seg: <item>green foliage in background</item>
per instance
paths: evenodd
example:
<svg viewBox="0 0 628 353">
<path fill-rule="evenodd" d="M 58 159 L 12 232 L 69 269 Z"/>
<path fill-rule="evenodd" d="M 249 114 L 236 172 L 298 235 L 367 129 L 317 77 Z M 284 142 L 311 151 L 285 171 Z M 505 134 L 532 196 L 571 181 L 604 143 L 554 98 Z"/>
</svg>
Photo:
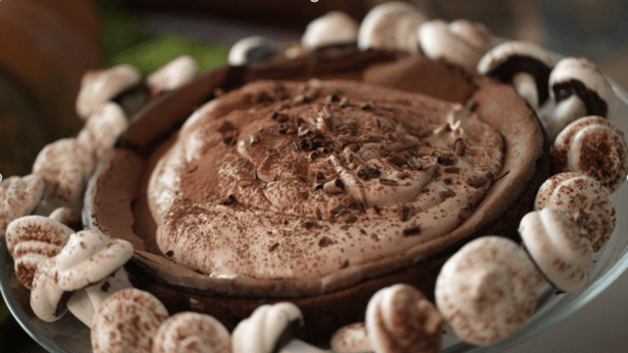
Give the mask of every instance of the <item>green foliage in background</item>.
<svg viewBox="0 0 628 353">
<path fill-rule="evenodd" d="M 101 0 L 98 4 L 103 15 L 104 29 L 104 37 L 108 58 L 108 65 L 113 66 L 123 64 L 129 64 L 134 66 L 144 75 L 154 71 L 171 60 L 181 55 L 188 55 L 195 59 L 200 71 L 205 71 L 225 63 L 228 55 L 229 48 L 226 44 L 213 43 L 174 34 L 152 32 L 148 29 L 142 26 L 136 17 L 120 8 L 115 2 Z"/>
</svg>

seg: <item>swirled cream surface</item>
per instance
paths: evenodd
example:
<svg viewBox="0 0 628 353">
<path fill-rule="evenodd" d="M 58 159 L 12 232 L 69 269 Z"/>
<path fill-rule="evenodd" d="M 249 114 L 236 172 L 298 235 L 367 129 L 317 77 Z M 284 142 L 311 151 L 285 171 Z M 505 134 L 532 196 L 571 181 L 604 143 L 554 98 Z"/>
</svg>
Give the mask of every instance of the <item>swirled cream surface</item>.
<svg viewBox="0 0 628 353">
<path fill-rule="evenodd" d="M 174 141 L 155 166 L 149 181 L 148 192 L 149 207 L 157 224 L 157 242 L 161 251 L 173 261 L 214 277 L 232 277 L 242 275 L 263 279 L 308 278 L 322 277 L 340 269 L 379 260 L 451 232 L 471 214 L 502 169 L 504 142 L 500 132 L 463 106 L 420 95 L 349 81 L 312 81 L 306 83 L 263 81 L 252 83 L 213 100 L 198 109 L 181 128 Z"/>
</svg>

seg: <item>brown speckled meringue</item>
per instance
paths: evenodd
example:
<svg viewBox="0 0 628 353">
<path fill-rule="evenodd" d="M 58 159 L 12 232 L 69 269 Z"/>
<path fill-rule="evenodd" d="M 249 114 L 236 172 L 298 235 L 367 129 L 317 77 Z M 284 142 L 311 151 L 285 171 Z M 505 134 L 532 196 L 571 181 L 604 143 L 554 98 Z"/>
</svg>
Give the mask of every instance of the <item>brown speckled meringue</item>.
<svg viewBox="0 0 628 353">
<path fill-rule="evenodd" d="M 81 212 L 83 197 L 89 174 L 93 168 L 93 160 L 91 154 L 76 138 L 64 138 L 46 145 L 37 156 L 32 168 L 32 173 L 38 175 L 43 179 L 45 187 L 42 200 L 35 210 L 36 214 L 49 214 L 58 207 L 68 207 L 77 212 Z"/>
<path fill-rule="evenodd" d="M 570 217 L 585 233 L 587 238 L 591 243 L 593 250 L 597 252 L 610 238 L 617 224 L 617 214 L 609 191 L 598 181 L 588 176 L 575 172 L 562 172 L 551 177 L 541 185 L 535 200 L 534 209 L 539 210 L 549 207 L 557 208 Z"/>
<path fill-rule="evenodd" d="M 542 282 L 540 273 L 523 248 L 510 239 L 497 236 L 485 236 L 466 244 L 445 263 L 436 281 L 435 296 L 437 307 L 454 333 L 464 341 L 478 345 L 489 345 L 515 334 L 524 326 L 534 311 L 537 300 L 537 292 Z"/>
<path fill-rule="evenodd" d="M 33 215 L 21 217 L 11 222 L 7 229 L 6 235 L 7 249 L 14 260 L 15 272 L 17 278 L 26 288 L 33 289 L 33 278 L 37 269 L 40 264 L 60 253 L 74 231 L 66 225 L 44 216 Z"/>
<path fill-rule="evenodd" d="M 558 288 L 565 291 L 579 291 L 585 287 L 589 279 L 590 267 L 593 262 L 593 250 L 590 242 L 580 228 L 565 214 L 560 211 L 551 207 L 546 207 L 539 211 L 530 212 L 521 220 L 519 232 L 527 250 L 534 261 L 548 279 Z"/>
<path fill-rule="evenodd" d="M 111 102 L 106 102 L 97 109 L 87 120 L 84 126 L 77 136 L 78 142 L 88 151 L 90 151 L 91 157 L 94 162 L 91 167 L 86 166 L 85 170 L 85 174 L 89 177 L 93 172 L 99 162 L 111 149 L 115 141 L 120 134 L 127 129 L 128 125 L 126 113 L 117 103 Z"/>
<path fill-rule="evenodd" d="M 554 142 L 552 153 L 554 164 L 554 168 L 558 171 L 569 171 L 578 172 L 594 178 L 599 181 L 612 192 L 616 191 L 624 182 L 628 173 L 628 147 L 626 143 L 624 133 L 610 121 L 600 116 L 588 116 L 576 120 L 563 129 Z"/>
<path fill-rule="evenodd" d="M 343 327 L 336 331 L 331 338 L 330 343 L 331 348 L 334 353 L 369 353 L 373 351 L 365 323 L 363 322 L 358 322 Z"/>
<path fill-rule="evenodd" d="M 369 302 L 366 311 L 365 323 L 372 348 L 377 353 L 416 353 L 439 352 L 442 340 L 442 329 L 443 319 L 432 303 L 418 290 L 410 285 L 402 284 L 397 284 L 390 287 L 384 288 L 375 293 Z"/>
<path fill-rule="evenodd" d="M 94 353 L 117 353 L 126 352 L 151 353 L 153 341 L 159 327 L 169 316 L 167 310 L 160 301 L 151 294 L 134 288 L 130 288 L 116 292 L 104 301 L 93 318 L 93 323 L 91 329 L 91 335 L 92 349 Z"/>
<path fill-rule="evenodd" d="M 81 83 L 81 87 L 76 102 L 76 112 L 80 118 L 87 119 L 98 109 L 100 105 L 115 97 L 119 94 L 139 84 L 142 79 L 141 75 L 138 70 L 129 65 L 120 65 L 104 70 L 99 70 L 87 72 L 83 77 Z"/>
<path fill-rule="evenodd" d="M 231 337 L 228 331 L 220 322 L 210 315 L 191 312 L 183 312 L 174 315 L 167 319 L 159 328 L 155 336 L 153 344 L 152 353 L 177 353 L 181 352 L 196 353 L 231 353 Z"/>
<path fill-rule="evenodd" d="M 44 183 L 41 176 L 32 174 L 23 177 L 17 176 L 12 176 L 1 181 L 0 184 L 0 237 L 4 236 L 8 225 L 12 221 L 18 218 L 32 213 L 42 199 L 44 191 Z"/>
<path fill-rule="evenodd" d="M 418 29 L 418 37 L 422 52 L 428 57 L 435 60 L 440 59 L 445 59 L 456 64 L 458 64 L 470 70 L 474 70 L 482 57 L 486 53 L 490 47 L 490 32 L 487 27 L 482 24 L 463 19 L 459 19 L 448 23 L 442 20 L 431 20 L 420 25 Z"/>
<path fill-rule="evenodd" d="M 46 322 L 53 322 L 64 316 L 67 311 L 67 299 L 66 292 L 59 287 L 55 277 L 56 257 L 51 258 L 39 263 L 34 275 L 32 282 L 32 289 L 30 295 L 30 302 L 31 308 L 37 317 Z"/>
</svg>

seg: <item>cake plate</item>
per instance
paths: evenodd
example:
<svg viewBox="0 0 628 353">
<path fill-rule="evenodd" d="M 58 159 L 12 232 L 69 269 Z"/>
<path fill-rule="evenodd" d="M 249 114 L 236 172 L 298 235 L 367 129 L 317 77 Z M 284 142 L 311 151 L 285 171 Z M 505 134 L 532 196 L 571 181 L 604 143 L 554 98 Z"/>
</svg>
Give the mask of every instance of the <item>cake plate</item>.
<svg viewBox="0 0 628 353">
<path fill-rule="evenodd" d="M 442 352 L 456 353 L 463 352 L 503 352 L 519 345 L 530 338 L 556 325 L 594 299 L 614 282 L 628 267 L 628 204 L 628 185 L 624 185 L 612 195 L 618 216 L 617 227 L 609 242 L 596 254 L 589 285 L 582 291 L 577 293 L 563 293 L 546 284 L 542 289 L 535 313 L 525 327 L 514 336 L 488 347 L 478 347 L 462 342 L 448 330 L 444 336 Z M 47 323 L 37 318 L 30 308 L 28 300 L 28 291 L 17 282 L 13 268 L 13 262 L 8 252 L 5 240 L 3 237 L 0 241 L 0 290 L 7 306 L 12 314 L 25 331 L 41 346 L 52 353 L 80 353 L 91 352 L 90 329 L 69 313 L 54 323 Z M 615 116 L 610 120 L 625 133 L 628 133 L 628 93 L 613 82 L 609 80 L 619 101 Z"/>
</svg>

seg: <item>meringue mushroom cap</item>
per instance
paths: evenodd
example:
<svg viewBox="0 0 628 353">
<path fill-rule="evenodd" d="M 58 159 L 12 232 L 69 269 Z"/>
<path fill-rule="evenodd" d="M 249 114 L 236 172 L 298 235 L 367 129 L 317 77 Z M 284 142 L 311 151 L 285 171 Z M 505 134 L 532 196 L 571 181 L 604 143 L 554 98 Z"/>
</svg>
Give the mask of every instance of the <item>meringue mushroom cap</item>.
<svg viewBox="0 0 628 353">
<path fill-rule="evenodd" d="M 35 272 L 32 284 L 32 289 L 30 295 L 30 304 L 31 308 L 37 317 L 46 322 L 53 322 L 58 320 L 68 311 L 63 301 L 63 297 L 66 292 L 58 287 L 55 276 L 54 277 L 56 262 L 56 258 L 53 257 L 40 263 Z"/>
<path fill-rule="evenodd" d="M 160 93 L 172 90 L 182 86 L 191 81 L 198 76 L 199 72 L 196 61 L 191 57 L 187 55 L 182 55 L 170 61 L 146 77 L 146 83 L 154 97 Z"/>
<path fill-rule="evenodd" d="M 617 99 L 609 82 L 596 65 L 590 59 L 575 57 L 567 57 L 558 61 L 550 74 L 549 79 L 550 94 L 553 100 L 559 105 L 561 101 L 557 101 L 557 92 L 560 84 L 574 85 L 573 80 L 579 81 L 588 92 L 583 91 L 583 87 L 573 88 L 571 93 L 580 96 L 587 108 L 586 115 L 599 115 L 605 117 L 610 117 L 617 103 Z M 591 97 L 583 97 L 582 94 L 587 95 Z M 596 102 L 599 98 L 603 102 Z"/>
<path fill-rule="evenodd" d="M 588 116 L 576 120 L 567 126 L 557 137 L 554 143 L 552 152 L 554 164 L 554 168 L 560 171 L 575 171 L 592 177 L 600 182 L 612 192 L 616 191 L 624 182 L 628 173 L 628 145 L 625 140 L 624 133 L 609 120 L 599 116 Z"/>
<path fill-rule="evenodd" d="M 540 274 L 524 250 L 512 240 L 497 236 L 485 236 L 469 242 L 447 260 L 437 278 L 435 293 L 436 304 L 441 314 L 456 335 L 465 341 L 478 345 L 489 345 L 505 338 L 519 331 L 526 323 L 534 311 L 537 299 L 537 292 Z"/>
<path fill-rule="evenodd" d="M 271 353 L 275 349 L 278 342 L 284 332 L 289 329 L 291 324 L 298 321 L 302 326 L 303 322 L 303 317 L 299 308 L 291 302 L 282 302 L 272 305 L 265 304 L 258 307 L 249 318 L 242 320 L 236 327 L 232 333 L 233 353 Z"/>
<path fill-rule="evenodd" d="M 85 148 L 91 152 L 95 161 L 93 166 L 87 170 L 86 174 L 90 176 L 98 163 L 113 146 L 116 140 L 128 127 L 128 120 L 126 114 L 120 105 L 114 102 L 106 102 L 97 109 L 87 120 L 83 128 L 78 134 L 77 139 Z"/>
<path fill-rule="evenodd" d="M 418 38 L 422 52 L 429 58 L 436 60 L 443 59 L 462 66 L 470 70 L 473 70 L 485 52 L 486 48 L 477 47 L 473 44 L 469 43 L 466 38 L 452 31 L 450 25 L 442 20 L 432 20 L 421 24 L 418 28 Z M 461 25 L 457 25 L 456 30 L 463 30 Z"/>
<path fill-rule="evenodd" d="M 91 331 L 92 349 L 94 353 L 129 352 L 151 352 L 153 339 L 159 327 L 168 317 L 168 311 L 161 302 L 150 293 L 134 288 L 129 288 L 117 292 L 108 297 L 102 304 L 94 316 Z"/>
<path fill-rule="evenodd" d="M 591 177 L 575 172 L 562 172 L 551 177 L 542 184 L 537 194 L 534 205 L 535 211 L 551 206 L 570 216 L 573 221 L 584 231 L 587 238 L 591 242 L 593 250 L 597 252 L 608 240 L 616 227 L 617 219 L 615 207 L 609 190 L 598 181 Z"/>
<path fill-rule="evenodd" d="M 250 52 L 257 49 L 264 50 L 264 58 L 269 56 L 273 53 L 278 53 L 277 46 L 274 42 L 264 37 L 258 36 L 250 36 L 241 39 L 234 43 L 230 49 L 227 62 L 232 66 L 244 66 L 251 64 L 248 57 Z"/>
<path fill-rule="evenodd" d="M 23 177 L 17 176 L 12 176 L 1 181 L 0 184 L 0 237 L 4 236 L 9 223 L 19 217 L 31 214 L 36 208 L 43 196 L 44 192 L 44 182 L 41 176 L 34 174 L 30 174 Z"/>
<path fill-rule="evenodd" d="M 39 264 L 55 256 L 60 253 L 74 231 L 63 224 L 44 216 L 33 215 L 21 217 L 11 222 L 7 228 L 6 236 L 7 250 L 14 260 L 15 273 L 19 281 L 27 288 L 32 289 L 33 285 L 33 279 Z"/>
<path fill-rule="evenodd" d="M 527 214 L 521 220 L 519 232 L 527 250 L 531 257 L 549 281 L 562 290 L 569 291 L 577 291 L 583 288 L 588 283 L 590 266 L 593 262 L 593 250 L 590 242 L 576 224 L 565 214 L 559 210 L 552 207 L 547 207 L 539 211 L 534 211 Z"/>
<path fill-rule="evenodd" d="M 365 50 L 370 48 L 381 49 L 401 50 L 414 53 L 418 53 L 419 46 L 417 36 L 417 27 L 428 19 L 416 6 L 400 1 L 389 1 L 381 4 L 372 8 L 366 15 L 362 21 L 359 28 L 357 42 L 358 49 Z"/>
<path fill-rule="evenodd" d="M 312 50 L 328 46 L 355 43 L 357 40 L 359 27 L 359 23 L 346 13 L 339 11 L 331 11 L 314 20 L 308 24 L 301 39 L 301 44 L 305 49 Z"/>
<path fill-rule="evenodd" d="M 93 114 L 100 105 L 114 98 L 121 93 L 139 84 L 142 79 L 140 72 L 135 68 L 129 65 L 120 65 L 104 70 L 89 71 L 83 75 L 80 88 L 76 102 L 76 111 L 79 117 L 86 119 Z"/>
<path fill-rule="evenodd" d="M 57 266 L 59 286 L 64 290 L 71 291 L 79 289 L 100 281 L 114 272 L 125 264 L 132 257 L 133 251 L 133 245 L 127 241 L 119 239 L 111 240 L 103 233 L 96 229 L 91 229 L 78 232 L 72 235 L 67 244 L 58 256 Z"/>
<path fill-rule="evenodd" d="M 483 23 L 471 21 L 467 19 L 457 19 L 450 22 L 448 26 L 450 31 L 460 37 L 465 39 L 467 43 L 485 52 L 491 47 L 491 31 Z"/>
<path fill-rule="evenodd" d="M 443 320 L 437 309 L 418 289 L 406 284 L 397 284 L 392 286 L 381 289 L 373 295 L 367 306 L 365 318 L 366 328 L 373 350 L 378 353 L 391 353 L 414 352 L 420 353 L 431 352 L 439 352 L 442 340 L 442 328 Z"/>
<path fill-rule="evenodd" d="M 364 321 L 356 323 L 347 325 L 337 330 L 330 339 L 330 347 L 334 353 L 361 353 L 372 352 L 372 347 Z"/>
<path fill-rule="evenodd" d="M 231 337 L 227 329 L 216 319 L 210 315 L 192 312 L 181 312 L 172 316 L 162 323 L 155 335 L 153 343 L 152 353 L 204 352 L 223 353 L 231 353 Z"/>
</svg>

